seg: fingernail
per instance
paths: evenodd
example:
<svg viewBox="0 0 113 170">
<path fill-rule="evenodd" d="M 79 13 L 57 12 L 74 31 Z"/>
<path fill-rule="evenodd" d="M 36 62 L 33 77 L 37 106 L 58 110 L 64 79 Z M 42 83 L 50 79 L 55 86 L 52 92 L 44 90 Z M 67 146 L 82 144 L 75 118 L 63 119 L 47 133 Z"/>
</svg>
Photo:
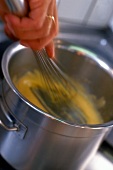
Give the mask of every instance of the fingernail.
<svg viewBox="0 0 113 170">
<path fill-rule="evenodd" d="M 50 58 L 54 58 L 55 54 L 55 52 L 54 48 L 49 48 L 51 49 L 47 50 L 47 53 Z"/>
<path fill-rule="evenodd" d="M 56 49 L 52 48 L 51 53 L 52 58 L 56 57 L 55 56 L 55 50 Z"/>
</svg>

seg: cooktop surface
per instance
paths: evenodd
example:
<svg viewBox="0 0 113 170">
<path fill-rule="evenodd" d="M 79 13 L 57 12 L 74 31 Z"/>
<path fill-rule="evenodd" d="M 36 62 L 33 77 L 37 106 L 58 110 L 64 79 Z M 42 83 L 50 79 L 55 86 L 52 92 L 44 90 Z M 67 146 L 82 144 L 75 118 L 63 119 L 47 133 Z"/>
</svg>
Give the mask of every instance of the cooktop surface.
<svg viewBox="0 0 113 170">
<path fill-rule="evenodd" d="M 103 143 L 96 154 L 90 162 L 85 169 L 81 169 L 84 170 L 113 170 L 113 149 L 108 143 L 104 142 Z M 12 167 L 0 156 L 0 170 L 17 170 Z"/>
</svg>

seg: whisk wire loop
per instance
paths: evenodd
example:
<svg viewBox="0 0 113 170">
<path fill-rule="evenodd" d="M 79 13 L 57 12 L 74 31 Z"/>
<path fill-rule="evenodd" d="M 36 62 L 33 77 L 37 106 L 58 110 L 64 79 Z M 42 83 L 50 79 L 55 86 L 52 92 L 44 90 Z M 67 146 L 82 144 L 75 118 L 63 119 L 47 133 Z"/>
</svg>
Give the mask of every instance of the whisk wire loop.
<svg viewBox="0 0 113 170">
<path fill-rule="evenodd" d="M 32 91 L 38 98 L 45 107 L 52 115 L 56 115 L 59 118 L 63 118 L 68 121 L 75 122 L 86 122 L 86 121 L 82 113 L 79 108 L 75 105 L 75 102 L 73 102 L 73 98 L 74 98 L 77 92 L 75 86 L 73 86 L 73 82 L 71 85 L 71 83 L 65 75 L 60 69 L 55 62 L 50 59 L 47 54 L 44 48 L 40 51 L 34 52 L 34 55 L 36 59 L 38 66 L 39 71 L 41 75 L 41 79 L 40 80 L 42 85 L 42 89 L 38 87 L 31 89 Z"/>
</svg>

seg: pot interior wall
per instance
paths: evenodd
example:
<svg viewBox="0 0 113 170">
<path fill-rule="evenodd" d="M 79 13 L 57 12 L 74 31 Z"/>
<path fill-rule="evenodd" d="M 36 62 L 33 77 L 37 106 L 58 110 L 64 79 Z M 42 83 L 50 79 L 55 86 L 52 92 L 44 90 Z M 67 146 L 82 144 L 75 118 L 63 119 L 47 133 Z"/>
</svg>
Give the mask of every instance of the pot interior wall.
<svg viewBox="0 0 113 170">
<path fill-rule="evenodd" d="M 62 42 L 62 44 L 56 43 L 56 58 L 55 60 L 61 69 L 69 75 L 72 79 L 81 83 L 85 88 L 90 95 L 94 96 L 94 102 L 99 102 L 103 99 L 105 103 L 103 107 L 98 108 L 99 111 L 105 123 L 113 120 L 113 77 L 110 72 L 106 71 L 103 67 L 103 66 L 96 62 L 94 57 L 84 52 L 84 53 L 80 51 L 70 49 L 69 47 L 70 47 L 68 43 Z M 11 57 L 8 66 L 8 68 L 11 79 L 16 75 L 18 77 L 22 75 L 26 72 L 34 69 L 37 68 L 37 64 L 32 50 L 28 48 L 21 48 L 23 49 L 16 50 Z M 101 56 L 95 56 L 98 58 Z"/>
<path fill-rule="evenodd" d="M 27 71 L 31 71 L 37 67 L 36 58 L 35 60 L 34 54 L 32 50 L 28 48 L 23 48 L 23 49 L 18 51 L 13 54 L 13 58 L 12 56 L 11 59 L 9 63 L 9 72 L 11 79 L 16 75 L 17 77 L 20 76 L 21 76 L 27 72 Z"/>
</svg>

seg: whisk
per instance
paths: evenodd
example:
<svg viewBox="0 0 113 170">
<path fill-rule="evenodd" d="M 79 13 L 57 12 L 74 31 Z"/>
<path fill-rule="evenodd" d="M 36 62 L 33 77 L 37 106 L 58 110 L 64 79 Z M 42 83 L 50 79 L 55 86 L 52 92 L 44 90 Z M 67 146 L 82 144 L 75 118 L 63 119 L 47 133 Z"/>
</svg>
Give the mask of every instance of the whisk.
<svg viewBox="0 0 113 170">
<path fill-rule="evenodd" d="M 48 90 L 49 96 L 51 96 L 52 101 L 55 102 L 56 102 L 56 99 L 59 104 L 60 103 L 62 98 L 63 101 L 67 100 L 66 99 L 66 97 L 71 99 L 72 96 L 76 95 L 76 91 L 74 86 L 73 89 L 74 89 L 73 91 L 74 93 L 70 95 L 70 91 L 69 93 L 70 88 L 70 86 L 72 90 L 72 85 L 71 87 L 68 81 L 67 82 L 66 76 L 56 64 L 55 62 L 48 57 L 45 49 L 42 49 L 42 50 L 35 52 L 34 53 L 35 57 L 37 61 L 38 66 L 40 70 L 41 75 L 42 73 L 41 79 L 43 86 L 43 88 L 44 86 L 47 92 Z"/>
<path fill-rule="evenodd" d="M 33 51 L 35 57 L 38 65 L 39 70 L 40 68 L 41 77 L 40 81 L 41 79 L 42 88 L 36 87 L 31 88 L 32 91 L 35 95 L 45 107 L 49 113 L 59 118 L 65 119 L 65 120 L 78 123 L 84 123 L 86 122 L 82 112 L 81 112 L 79 108 L 78 109 L 73 101 L 72 103 L 72 99 L 76 94 L 77 93 L 76 89 L 70 82 L 59 68 L 47 55 L 45 50 L 43 49 L 40 51 L 36 51 L 38 52 Z M 19 0 L 17 1 L 13 0 L 5 0 L 6 3 L 10 11 L 20 17 L 25 16 L 27 13 L 27 5 L 25 0 Z"/>
<path fill-rule="evenodd" d="M 62 119 L 76 123 L 84 123 L 86 122 L 82 112 L 80 110 L 76 105 L 74 101 L 72 100 L 76 97 L 77 91 L 77 90 L 73 82 L 67 77 L 65 73 L 61 71 L 61 70 L 53 60 L 48 57 L 46 52 L 45 49 L 42 49 L 42 50 L 35 52 L 34 51 L 35 58 L 36 58 L 40 74 L 41 74 L 40 79 L 42 87 L 35 87 L 31 88 L 32 91 L 35 95 L 40 101 L 50 114 L 57 117 L 58 118 L 62 118 Z"/>
</svg>

